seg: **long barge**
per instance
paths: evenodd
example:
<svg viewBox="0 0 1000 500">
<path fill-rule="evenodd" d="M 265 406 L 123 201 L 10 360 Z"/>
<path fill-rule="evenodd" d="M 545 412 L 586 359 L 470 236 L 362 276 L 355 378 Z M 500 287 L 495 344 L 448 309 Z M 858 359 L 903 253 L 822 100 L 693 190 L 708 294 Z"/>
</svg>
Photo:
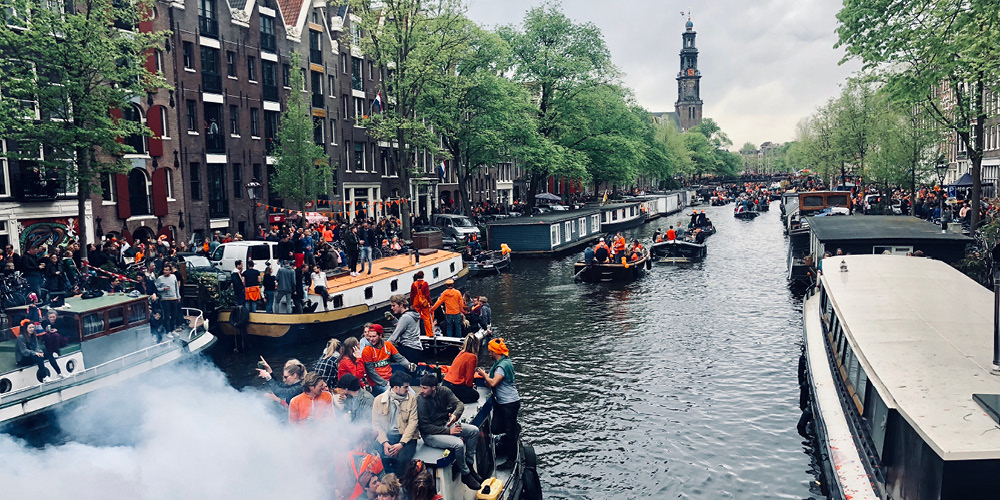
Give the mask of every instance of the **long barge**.
<svg viewBox="0 0 1000 500">
<path fill-rule="evenodd" d="M 804 302 L 804 339 L 803 388 L 808 407 L 805 416 L 819 439 L 829 497 L 840 499 L 944 500 L 996 498 L 1000 487 L 1000 377 L 992 373 L 994 294 L 942 261 L 893 255 L 836 256 L 826 267 L 818 285 Z M 933 282 L 932 291 L 914 289 L 914 284 Z"/>
</svg>

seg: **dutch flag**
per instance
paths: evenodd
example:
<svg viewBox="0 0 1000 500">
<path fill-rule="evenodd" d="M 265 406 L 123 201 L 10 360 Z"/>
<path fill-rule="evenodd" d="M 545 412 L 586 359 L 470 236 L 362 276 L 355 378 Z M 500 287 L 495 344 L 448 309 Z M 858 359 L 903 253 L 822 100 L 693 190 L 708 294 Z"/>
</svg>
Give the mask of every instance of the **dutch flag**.
<svg viewBox="0 0 1000 500">
<path fill-rule="evenodd" d="M 372 104 L 372 110 L 373 114 L 376 110 L 381 113 L 383 108 L 381 92 L 379 91 L 374 100 Z"/>
<path fill-rule="evenodd" d="M 442 160 L 439 166 L 439 175 L 441 182 L 445 181 L 446 177 L 446 165 L 444 160 Z"/>
</svg>

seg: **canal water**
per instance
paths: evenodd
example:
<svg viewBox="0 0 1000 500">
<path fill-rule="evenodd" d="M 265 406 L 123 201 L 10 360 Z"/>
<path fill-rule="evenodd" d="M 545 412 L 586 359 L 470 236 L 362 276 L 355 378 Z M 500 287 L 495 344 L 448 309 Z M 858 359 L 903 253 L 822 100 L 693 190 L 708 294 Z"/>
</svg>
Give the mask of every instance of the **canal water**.
<svg viewBox="0 0 1000 500">
<path fill-rule="evenodd" d="M 801 301 L 788 289 L 785 278 L 786 243 L 781 229 L 777 202 L 753 222 L 734 219 L 731 207 L 703 207 L 719 231 L 707 240 L 708 254 L 703 263 L 685 266 L 655 265 L 642 280 L 628 285 L 574 284 L 572 267 L 578 253 L 554 259 L 515 258 L 512 273 L 468 280 L 467 292 L 488 297 L 493 313 L 495 334 L 506 338 L 517 373 L 525 441 L 536 448 L 545 499 L 639 499 L 643 498 L 740 499 L 820 498 L 811 448 L 795 431 L 799 416 L 797 370 L 801 341 Z M 217 359 L 237 386 L 259 384 L 250 374 L 256 356 L 249 354 Z M 320 341 L 274 353 L 273 366 L 294 355 L 310 365 L 324 346 Z M 655 231 L 687 220 L 679 213 L 629 232 L 647 244 Z"/>
</svg>

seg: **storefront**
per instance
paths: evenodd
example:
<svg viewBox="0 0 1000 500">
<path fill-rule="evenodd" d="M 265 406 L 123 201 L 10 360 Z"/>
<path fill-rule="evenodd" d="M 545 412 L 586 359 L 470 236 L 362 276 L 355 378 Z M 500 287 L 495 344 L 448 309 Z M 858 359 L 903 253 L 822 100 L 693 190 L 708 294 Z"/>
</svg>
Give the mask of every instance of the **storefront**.
<svg viewBox="0 0 1000 500">
<path fill-rule="evenodd" d="M 44 245 L 60 248 L 77 239 L 79 235 L 77 200 L 68 199 L 44 203 L 28 203 L 6 202 L 0 203 L 0 247 L 11 244 L 18 253 L 22 253 L 29 247 Z M 87 201 L 85 205 L 86 215 L 86 232 L 88 242 L 94 242 L 94 219 L 92 211 L 91 202 Z"/>
</svg>

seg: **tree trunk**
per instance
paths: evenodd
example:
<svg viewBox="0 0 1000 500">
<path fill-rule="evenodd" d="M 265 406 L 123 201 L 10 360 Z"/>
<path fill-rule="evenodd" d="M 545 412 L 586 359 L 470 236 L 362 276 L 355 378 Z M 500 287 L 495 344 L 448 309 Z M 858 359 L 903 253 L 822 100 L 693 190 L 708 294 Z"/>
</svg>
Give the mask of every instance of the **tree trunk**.
<svg viewBox="0 0 1000 500">
<path fill-rule="evenodd" d="M 529 180 L 529 184 L 526 203 L 530 215 L 530 211 L 535 205 L 536 200 L 535 195 L 537 191 L 538 185 L 541 179 L 539 175 L 535 173 L 531 173 Z"/>
<path fill-rule="evenodd" d="M 86 202 L 90 195 L 90 184 L 85 180 L 89 178 L 89 152 L 83 148 L 76 148 L 76 155 L 79 160 L 77 165 L 80 182 L 77 187 L 77 197 L 78 219 L 79 231 L 78 238 L 81 250 L 81 262 L 88 259 L 88 251 L 87 247 L 89 243 L 87 235 L 86 210 Z M 119 203 L 123 202 L 119 196 Z"/>
<path fill-rule="evenodd" d="M 468 216 L 472 216 L 472 208 L 469 183 L 470 177 L 466 167 L 461 165 L 456 165 L 458 175 L 459 187 L 459 193 L 463 215 Z"/>
<path fill-rule="evenodd" d="M 410 199 L 411 194 L 410 183 L 410 166 L 409 161 L 413 160 L 405 150 L 405 135 L 403 130 L 398 130 L 396 139 L 397 143 L 393 156 L 398 160 L 396 161 L 402 192 L 402 198 L 408 201 L 400 204 L 400 219 L 403 238 L 407 240 L 411 238 L 412 223 L 410 215 L 411 211 L 410 203 L 416 203 L 417 200 Z"/>
<path fill-rule="evenodd" d="M 983 134 L 986 118 L 984 103 L 983 76 L 981 72 L 976 83 L 974 99 L 977 116 L 976 124 L 974 126 L 975 144 L 968 144 L 967 148 L 972 166 L 971 173 L 973 178 L 971 215 L 970 220 L 970 231 L 974 232 L 978 228 L 981 205 L 981 168 L 984 138 Z"/>
</svg>

